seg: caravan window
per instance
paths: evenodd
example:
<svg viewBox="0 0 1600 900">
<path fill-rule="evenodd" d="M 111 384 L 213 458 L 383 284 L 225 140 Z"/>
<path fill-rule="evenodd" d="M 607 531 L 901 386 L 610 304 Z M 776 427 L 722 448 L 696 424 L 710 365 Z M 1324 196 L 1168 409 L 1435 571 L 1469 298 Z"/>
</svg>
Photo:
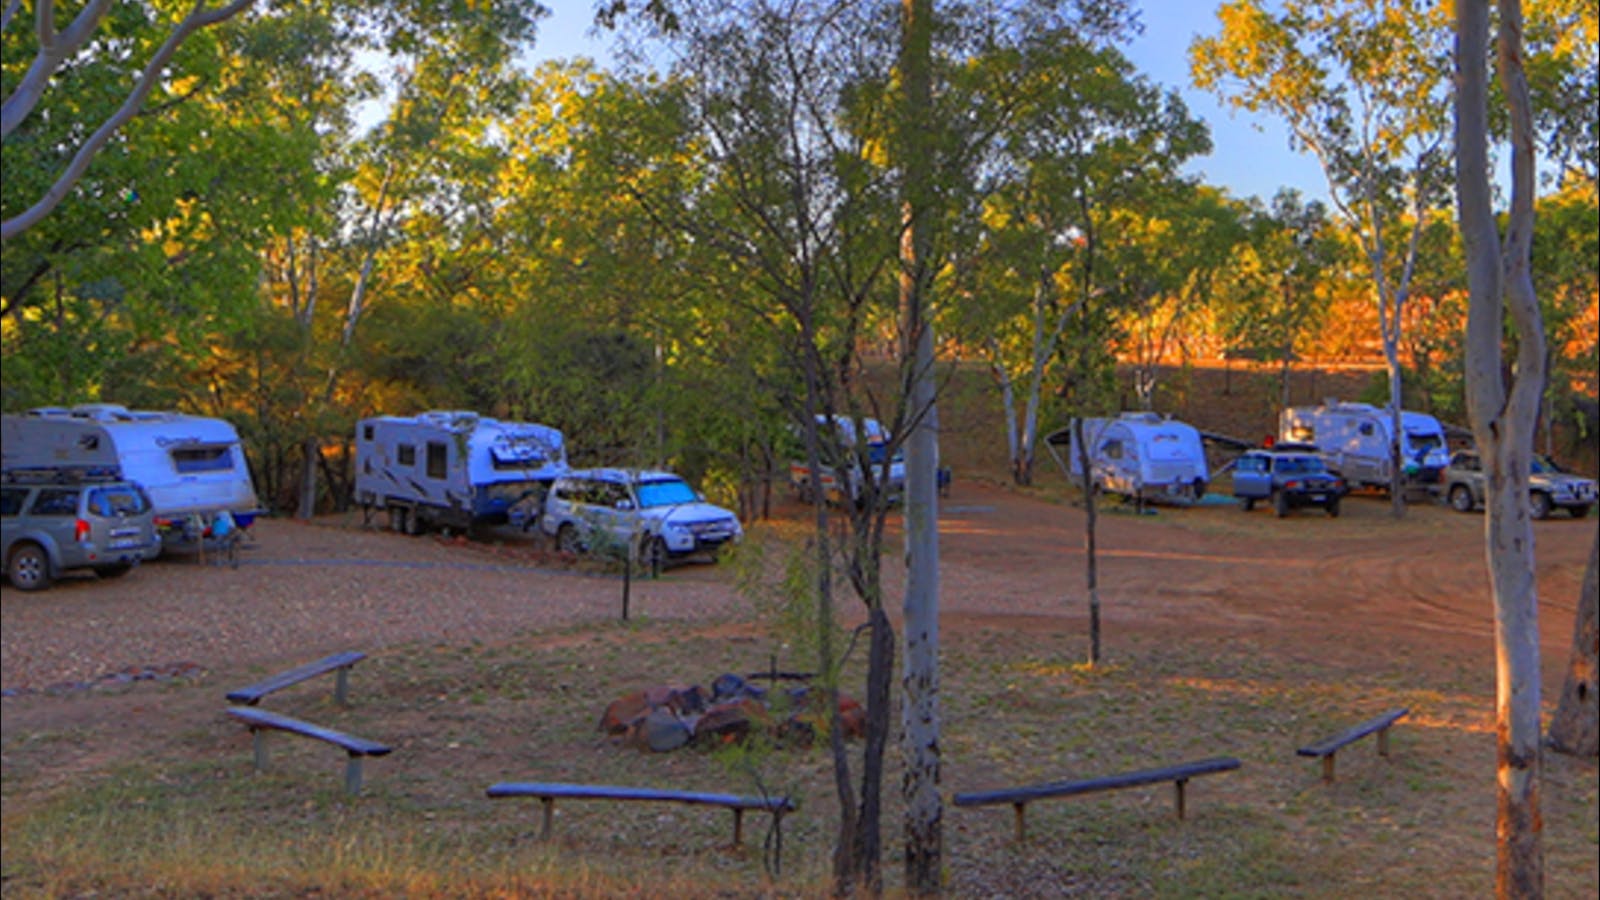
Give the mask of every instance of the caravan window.
<svg viewBox="0 0 1600 900">
<path fill-rule="evenodd" d="M 1120 440 L 1112 440 L 1103 444 L 1101 449 L 1104 456 L 1113 460 L 1120 460 L 1123 456 L 1123 446 Z"/>
<path fill-rule="evenodd" d="M 191 447 L 172 450 L 171 454 L 176 471 L 180 473 L 188 473 L 228 471 L 234 468 L 229 446 L 198 447 Z"/>
<path fill-rule="evenodd" d="M 442 479 L 447 478 L 448 456 L 448 448 L 446 444 L 439 442 L 428 442 L 427 447 L 427 454 L 426 475 L 431 478 Z"/>
<path fill-rule="evenodd" d="M 365 424 L 363 427 L 363 439 L 368 442 L 373 441 L 375 436 L 375 427 L 371 424 Z"/>
<path fill-rule="evenodd" d="M 415 446 L 408 444 L 401 444 L 396 447 L 397 455 L 397 464 L 405 466 L 415 466 L 416 460 Z"/>
</svg>

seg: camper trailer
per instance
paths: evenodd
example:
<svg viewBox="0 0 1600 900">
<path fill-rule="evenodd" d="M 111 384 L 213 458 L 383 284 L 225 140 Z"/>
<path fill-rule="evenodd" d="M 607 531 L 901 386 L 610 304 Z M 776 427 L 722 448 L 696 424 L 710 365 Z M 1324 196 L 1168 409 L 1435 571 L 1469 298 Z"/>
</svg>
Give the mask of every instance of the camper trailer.
<svg viewBox="0 0 1600 900">
<path fill-rule="evenodd" d="M 1329 400 L 1318 406 L 1289 407 L 1281 411 L 1278 440 L 1313 445 L 1325 456 L 1329 468 L 1343 476 L 1352 487 L 1365 486 L 1388 490 L 1391 482 L 1391 452 L 1392 418 L 1390 410 L 1364 403 Z M 1421 412 L 1401 411 L 1401 460 L 1403 480 L 1409 484 L 1434 485 L 1450 460 L 1443 426 L 1432 416 Z"/>
<path fill-rule="evenodd" d="M 257 512 L 258 502 L 241 442 L 234 427 L 225 420 L 170 412 L 134 410 L 110 403 L 34 409 L 23 415 L 4 415 L 2 461 L 5 470 L 110 471 L 145 488 L 167 544 L 191 538 L 191 523 L 227 510 L 240 525 L 248 526 Z"/>
<path fill-rule="evenodd" d="M 476 524 L 506 522 L 513 507 L 537 509 L 552 481 L 568 471 L 564 438 L 560 431 L 542 424 L 501 421 L 465 411 L 429 411 L 413 417 L 380 416 L 361 420 L 357 426 L 355 496 L 369 517 L 376 509 L 386 511 L 391 528 L 415 535 L 432 528 L 467 529 Z"/>
<path fill-rule="evenodd" d="M 1093 485 L 1099 490 L 1138 500 L 1161 500 L 1180 503 L 1196 503 L 1207 493 L 1209 470 L 1200 432 L 1191 425 L 1151 412 L 1131 412 L 1112 418 L 1087 418 L 1082 421 L 1082 431 Z M 1074 479 L 1083 479 L 1083 455 L 1078 446 L 1075 426 L 1046 438 L 1051 447 L 1065 445 L 1069 456 L 1068 470 Z"/>
<path fill-rule="evenodd" d="M 826 503 L 861 503 L 864 475 L 854 450 L 856 442 L 856 422 L 847 415 L 835 415 L 830 429 L 827 417 L 818 414 L 819 433 L 824 441 L 833 441 L 833 446 L 823 449 L 824 464 L 820 473 L 814 473 L 806 460 L 791 461 L 789 469 L 791 486 L 801 502 L 809 502 L 820 492 Z M 903 494 L 905 482 L 905 465 L 903 453 L 897 449 L 889 458 L 890 434 L 879 421 L 873 418 L 863 418 L 861 422 L 861 431 L 866 444 L 868 458 L 874 477 L 883 478 L 885 461 L 888 465 L 885 492 L 891 500 L 896 500 Z M 847 460 L 836 466 L 827 464 L 830 458 Z"/>
</svg>

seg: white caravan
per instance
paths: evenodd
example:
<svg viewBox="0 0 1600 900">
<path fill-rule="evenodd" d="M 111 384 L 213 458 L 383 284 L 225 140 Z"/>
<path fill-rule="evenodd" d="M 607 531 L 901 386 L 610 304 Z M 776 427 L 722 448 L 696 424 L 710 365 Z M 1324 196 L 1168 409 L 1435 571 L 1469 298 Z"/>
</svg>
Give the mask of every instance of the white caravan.
<svg viewBox="0 0 1600 900">
<path fill-rule="evenodd" d="M 819 425 L 819 436 L 824 440 L 833 440 L 833 446 L 823 448 L 823 471 L 814 474 L 805 459 L 792 461 L 789 468 L 791 486 L 800 500 L 809 503 L 819 490 L 825 502 L 842 504 L 846 502 L 859 503 L 862 497 L 863 473 L 855 453 L 856 429 L 854 420 L 845 415 L 833 415 L 833 428 L 828 428 L 827 417 L 819 414 L 816 418 Z M 869 463 L 874 477 L 883 478 L 885 460 L 889 465 L 884 490 L 891 502 L 898 500 L 903 492 L 905 483 L 905 465 L 903 452 L 897 448 L 892 458 L 888 458 L 890 434 L 879 421 L 873 418 L 863 418 L 861 422 Z M 829 457 L 845 459 L 842 465 L 828 465 Z"/>
<path fill-rule="evenodd" d="M 1363 403 L 1330 399 L 1318 406 L 1288 407 L 1280 413 L 1279 441 L 1312 444 L 1325 456 L 1329 468 L 1343 476 L 1351 486 L 1368 486 L 1388 490 L 1391 480 L 1391 452 L 1392 418 L 1390 410 Z M 1450 460 L 1444 431 L 1437 419 L 1425 413 L 1401 411 L 1401 457 L 1403 477 L 1411 483 L 1433 486 Z"/>
<path fill-rule="evenodd" d="M 391 528 L 416 535 L 434 526 L 466 530 L 476 523 L 506 522 L 513 506 L 538 507 L 553 480 L 568 471 L 564 436 L 559 430 L 542 424 L 502 421 L 466 411 L 429 411 L 413 417 L 380 416 L 361 420 L 357 426 L 355 498 L 369 516 L 375 510 L 386 510 Z"/>
<path fill-rule="evenodd" d="M 244 450 L 234 426 L 225 420 L 163 411 L 130 410 L 115 404 L 88 404 L 67 408 L 51 407 L 3 417 L 3 466 L 6 471 L 54 469 L 110 471 L 145 488 L 166 542 L 186 539 L 191 518 L 206 520 L 226 509 L 240 525 L 249 526 L 259 508 Z"/>
<path fill-rule="evenodd" d="M 1084 418 L 1082 425 L 1092 483 L 1099 490 L 1135 499 L 1193 503 L 1204 497 L 1210 479 L 1205 451 L 1199 431 L 1189 424 L 1151 412 L 1127 412 L 1113 418 Z M 1077 444 L 1076 429 L 1071 426 L 1046 438 L 1050 447 L 1065 445 L 1069 456 L 1067 464 L 1072 479 L 1083 479 L 1083 460 Z"/>
</svg>

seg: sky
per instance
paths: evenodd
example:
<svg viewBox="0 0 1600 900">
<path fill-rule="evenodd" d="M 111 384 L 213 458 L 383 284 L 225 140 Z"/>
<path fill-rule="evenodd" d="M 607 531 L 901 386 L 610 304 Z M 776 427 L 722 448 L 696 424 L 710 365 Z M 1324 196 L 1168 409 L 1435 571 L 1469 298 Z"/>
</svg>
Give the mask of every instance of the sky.
<svg viewBox="0 0 1600 900">
<path fill-rule="evenodd" d="M 1267 201 L 1282 186 L 1292 186 L 1310 198 L 1327 199 L 1327 185 L 1314 158 L 1290 151 L 1286 129 L 1273 118 L 1226 110 L 1211 94 L 1194 89 L 1189 82 L 1188 45 L 1197 36 L 1218 31 L 1214 13 L 1218 0 L 1141 0 L 1144 32 L 1123 49 L 1141 74 L 1163 87 L 1179 90 L 1192 115 L 1206 121 L 1212 130 L 1213 153 L 1190 163 L 1185 170 L 1211 184 L 1223 186 L 1238 198 L 1256 196 Z M 595 0 L 542 0 L 552 14 L 542 21 L 533 57 L 537 60 L 588 57 L 605 66 L 607 38 L 591 36 Z"/>
</svg>

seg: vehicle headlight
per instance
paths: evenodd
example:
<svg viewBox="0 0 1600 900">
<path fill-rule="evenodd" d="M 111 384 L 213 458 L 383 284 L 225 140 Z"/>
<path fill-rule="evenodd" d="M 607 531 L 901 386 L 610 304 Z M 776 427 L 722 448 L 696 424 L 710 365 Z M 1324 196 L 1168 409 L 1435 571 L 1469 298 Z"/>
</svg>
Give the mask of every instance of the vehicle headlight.
<svg viewBox="0 0 1600 900">
<path fill-rule="evenodd" d="M 689 533 L 692 531 L 692 527 L 687 524 L 676 522 L 669 522 L 666 527 L 670 530 L 679 533 Z"/>
</svg>

